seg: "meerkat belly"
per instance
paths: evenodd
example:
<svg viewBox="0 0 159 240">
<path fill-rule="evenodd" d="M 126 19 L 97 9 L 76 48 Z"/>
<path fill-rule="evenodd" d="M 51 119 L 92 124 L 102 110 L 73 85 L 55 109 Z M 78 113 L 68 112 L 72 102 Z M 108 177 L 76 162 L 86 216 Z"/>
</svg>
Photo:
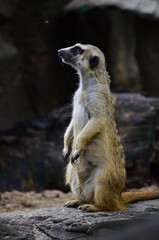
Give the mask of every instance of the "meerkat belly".
<svg viewBox="0 0 159 240">
<path fill-rule="evenodd" d="M 83 104 L 78 103 L 74 109 L 73 113 L 74 125 L 74 137 L 76 138 L 77 136 L 81 131 L 84 127 L 88 121 L 89 119 L 88 114 Z"/>
<path fill-rule="evenodd" d="M 78 160 L 76 164 L 77 165 L 71 165 L 73 164 L 69 163 L 67 171 L 69 171 L 69 177 L 70 175 L 69 184 L 74 195 L 83 200 L 84 202 L 93 203 L 95 190 L 95 184 L 94 182 L 96 178 L 96 176 L 99 172 L 99 169 L 101 169 L 101 164 L 106 165 L 106 158 L 105 153 L 101 144 L 102 140 L 100 136 L 97 136 L 87 147 L 82 155 Z"/>
<path fill-rule="evenodd" d="M 97 167 L 102 165 L 102 164 L 106 165 L 107 161 L 107 155 L 108 157 L 107 150 L 107 144 L 105 142 L 103 138 L 99 133 L 94 139 L 92 139 L 91 143 L 89 143 L 85 150 L 84 155 L 85 162 L 86 161 L 88 161 L 93 165 Z"/>
<path fill-rule="evenodd" d="M 93 203 L 94 203 L 95 186 L 94 182 L 95 180 L 96 170 L 93 170 L 87 177 L 87 178 L 84 183 L 83 186 L 82 191 L 80 193 L 80 197 L 84 202 Z"/>
</svg>

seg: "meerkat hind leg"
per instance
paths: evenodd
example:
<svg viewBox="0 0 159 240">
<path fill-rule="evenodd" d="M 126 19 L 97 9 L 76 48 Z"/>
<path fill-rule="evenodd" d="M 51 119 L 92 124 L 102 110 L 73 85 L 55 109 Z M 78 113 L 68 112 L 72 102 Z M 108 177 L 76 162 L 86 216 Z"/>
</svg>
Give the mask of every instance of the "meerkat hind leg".
<svg viewBox="0 0 159 240">
<path fill-rule="evenodd" d="M 122 201 L 120 194 L 118 194 L 115 192 L 110 190 L 110 185 L 109 187 L 102 183 L 103 184 L 99 184 L 95 191 L 95 205 L 98 207 L 99 211 L 113 211 L 124 210 L 125 208 L 125 206 Z"/>
<path fill-rule="evenodd" d="M 76 208 L 83 204 L 83 201 L 78 199 L 76 200 L 71 200 L 65 203 L 64 206 L 71 208 Z"/>
</svg>

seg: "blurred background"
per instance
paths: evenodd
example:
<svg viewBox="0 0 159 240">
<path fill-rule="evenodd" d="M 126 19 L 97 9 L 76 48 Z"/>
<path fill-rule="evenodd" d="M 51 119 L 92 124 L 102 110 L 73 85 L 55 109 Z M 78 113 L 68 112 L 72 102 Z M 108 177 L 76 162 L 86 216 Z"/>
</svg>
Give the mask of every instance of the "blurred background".
<svg viewBox="0 0 159 240">
<path fill-rule="evenodd" d="M 16 191 L 43 192 L 43 196 L 60 196 L 69 189 L 64 185 L 64 166 L 61 154 L 63 146 L 63 134 L 69 122 L 71 113 L 71 102 L 73 94 L 77 86 L 78 80 L 75 71 L 61 62 L 57 55 L 57 50 L 63 47 L 67 47 L 78 42 L 93 44 L 100 48 L 106 56 L 107 68 L 111 76 L 111 87 L 116 107 L 115 117 L 126 155 L 127 180 L 126 189 L 141 188 L 148 186 L 156 186 L 159 182 L 159 50 L 159 0 L 135 0 L 130 1 L 118 0 L 76 0 L 72 1 L 66 0 L 0 0 L 0 188 L 3 198 L 3 207 L 9 204 L 7 198 L 14 196 L 9 193 L 24 194 Z M 59 192 L 46 191 L 46 189 L 59 189 Z M 8 209 L 15 207 L 12 203 L 12 206 L 8 205 Z"/>
</svg>

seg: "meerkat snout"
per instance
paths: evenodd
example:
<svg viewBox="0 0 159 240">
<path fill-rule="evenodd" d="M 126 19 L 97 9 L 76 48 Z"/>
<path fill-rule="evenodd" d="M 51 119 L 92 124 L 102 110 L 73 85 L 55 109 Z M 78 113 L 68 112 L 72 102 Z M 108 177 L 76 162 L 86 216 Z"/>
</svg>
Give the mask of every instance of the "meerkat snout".
<svg viewBox="0 0 159 240">
<path fill-rule="evenodd" d="M 63 48 L 59 50 L 58 49 L 58 53 L 59 57 L 63 60 L 61 61 L 67 64 L 70 65 L 76 69 L 80 68 L 79 67 L 79 57 L 84 51 L 81 47 L 76 44 L 77 45 L 75 45 L 71 47 Z"/>
<path fill-rule="evenodd" d="M 58 52 L 59 57 L 61 57 L 62 51 L 63 50 L 59 49 Z"/>
<path fill-rule="evenodd" d="M 72 58 L 71 54 L 69 53 L 70 52 L 64 49 L 60 49 L 59 51 L 58 49 L 58 53 L 59 57 L 63 60 L 61 61 L 65 63 L 70 63 Z"/>
</svg>

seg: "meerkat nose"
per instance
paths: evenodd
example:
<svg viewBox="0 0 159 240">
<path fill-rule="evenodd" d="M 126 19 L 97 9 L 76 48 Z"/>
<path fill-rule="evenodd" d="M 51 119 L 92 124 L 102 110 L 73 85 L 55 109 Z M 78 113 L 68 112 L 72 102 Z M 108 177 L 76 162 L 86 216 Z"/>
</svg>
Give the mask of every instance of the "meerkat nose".
<svg viewBox="0 0 159 240">
<path fill-rule="evenodd" d="M 58 51 L 58 55 L 61 57 L 62 50 L 60 48 Z"/>
</svg>

